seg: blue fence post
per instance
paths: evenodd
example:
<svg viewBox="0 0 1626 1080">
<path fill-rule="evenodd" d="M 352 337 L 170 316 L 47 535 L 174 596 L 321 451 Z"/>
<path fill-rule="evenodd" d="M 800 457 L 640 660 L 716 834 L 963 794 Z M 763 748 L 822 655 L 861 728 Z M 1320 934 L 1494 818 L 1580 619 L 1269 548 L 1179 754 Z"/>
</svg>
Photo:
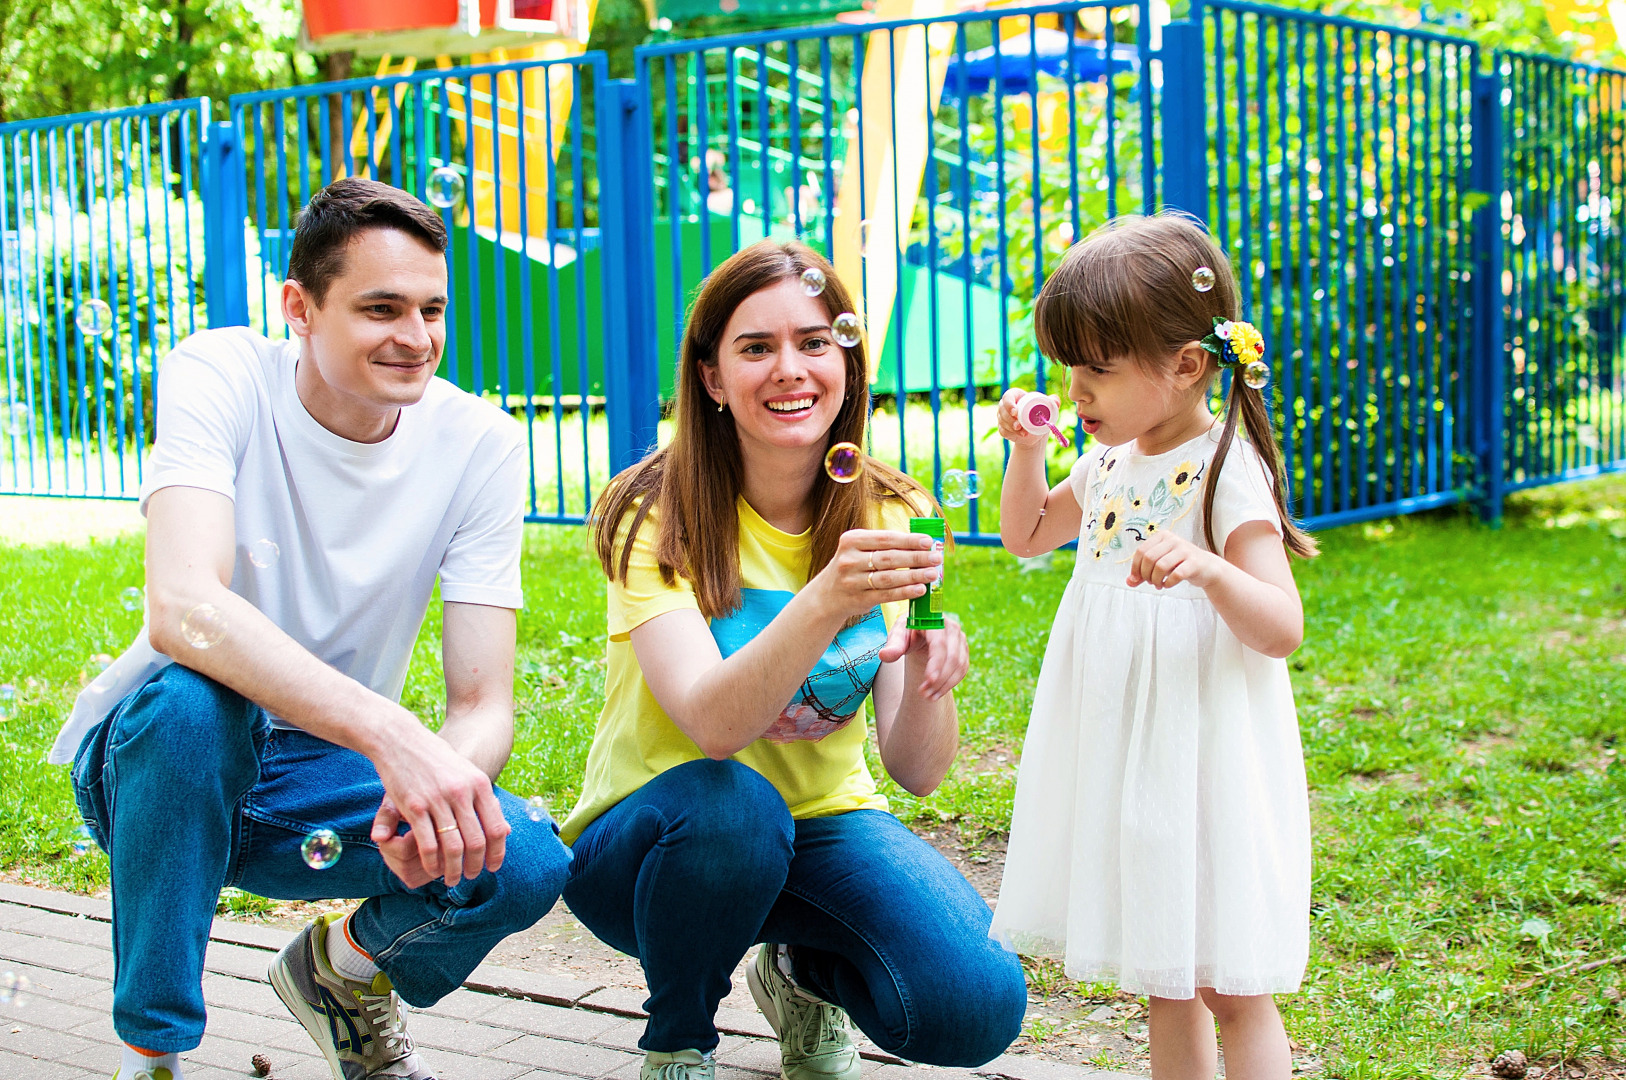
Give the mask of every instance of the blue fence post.
<svg viewBox="0 0 1626 1080">
<path fill-rule="evenodd" d="M 1207 168 L 1208 134 L 1206 118 L 1205 61 L 1203 16 L 1200 0 L 1193 0 L 1188 20 L 1173 22 L 1164 27 L 1161 53 L 1163 84 L 1160 100 L 1162 145 L 1162 188 L 1165 206 L 1187 212 L 1206 222 L 1210 213 Z"/>
<path fill-rule="evenodd" d="M 1478 467 L 1479 482 L 1476 501 L 1481 518 L 1491 524 L 1500 524 L 1504 497 L 1504 465 L 1508 415 L 1505 407 L 1504 312 L 1502 281 L 1502 192 L 1506 187 L 1503 154 L 1502 81 L 1497 56 L 1491 72 L 1474 75 L 1472 118 L 1472 189 L 1485 197 L 1475 212 L 1473 245 L 1476 286 L 1474 293 L 1472 373 L 1473 377 L 1473 425 L 1472 444 Z"/>
<path fill-rule="evenodd" d="M 653 261 L 653 151 L 649 144 L 648 103 L 638 81 L 601 78 L 599 116 L 600 221 L 601 225 L 606 352 L 604 374 L 611 474 L 635 464 L 656 445 L 660 410 Z"/>
<path fill-rule="evenodd" d="M 203 201 L 204 229 L 204 296 L 209 327 L 244 326 L 249 324 L 246 239 L 247 198 L 244 148 L 237 127 L 228 121 L 206 125 L 203 139 L 201 196 Z"/>
</svg>

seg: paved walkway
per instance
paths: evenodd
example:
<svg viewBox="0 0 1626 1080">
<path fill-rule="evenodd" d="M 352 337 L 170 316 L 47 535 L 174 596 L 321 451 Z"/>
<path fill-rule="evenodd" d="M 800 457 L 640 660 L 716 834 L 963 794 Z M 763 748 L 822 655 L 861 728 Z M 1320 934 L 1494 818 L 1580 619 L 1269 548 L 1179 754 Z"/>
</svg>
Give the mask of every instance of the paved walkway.
<svg viewBox="0 0 1626 1080">
<path fill-rule="evenodd" d="M 637 1080 L 641 1056 L 635 1047 L 643 1026 L 640 992 L 483 964 L 461 988 L 432 1009 L 413 1012 L 409 1028 L 426 1062 L 441 1080 Z M 107 1080 L 117 1060 L 117 1040 L 110 1023 L 112 963 L 108 901 L 0 883 L 0 971 L 26 976 L 32 985 L 21 1004 L 0 1005 L 0 1080 Z M 209 1008 L 208 1031 L 200 1047 L 185 1056 L 189 1080 L 235 1080 L 252 1075 L 251 1056 L 262 1053 L 271 1059 L 273 1080 L 331 1080 L 326 1066 L 303 1028 L 292 1019 L 267 982 L 267 962 L 293 935 L 284 931 L 216 919 L 208 948 L 204 992 Z M 865 1080 L 902 1080 L 912 1073 L 940 1080 L 1126 1080 L 1127 1074 L 1102 1072 L 1008 1054 L 974 1071 L 909 1065 L 865 1043 Z M 725 1008 L 719 1011 L 718 1080 L 764 1080 L 778 1075 L 778 1049 L 764 1020 L 757 1012 Z"/>
</svg>

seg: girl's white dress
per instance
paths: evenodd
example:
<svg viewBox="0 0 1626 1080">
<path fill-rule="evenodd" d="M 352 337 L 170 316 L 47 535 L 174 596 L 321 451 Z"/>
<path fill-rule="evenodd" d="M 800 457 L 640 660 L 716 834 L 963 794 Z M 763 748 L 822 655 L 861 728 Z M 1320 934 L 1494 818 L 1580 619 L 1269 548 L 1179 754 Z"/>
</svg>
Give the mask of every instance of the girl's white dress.
<svg viewBox="0 0 1626 1080">
<path fill-rule="evenodd" d="M 1219 429 L 1169 452 L 1146 458 L 1121 447 L 1098 447 L 1080 458 L 1069 479 L 1084 516 L 1076 563 L 1051 629 L 1022 756 L 1007 861 L 991 933 L 1022 953 L 1061 957 L 1073 979 L 1114 982 L 1129 992 L 1178 999 L 1191 998 L 1199 986 L 1236 996 L 1295 991 L 1308 959 L 1310 860 L 1307 789 L 1295 708 L 1285 661 L 1267 657 L 1241 644 L 1200 589 L 1184 582 L 1164 591 L 1125 583 L 1137 542 L 1167 530 L 1203 546 L 1203 491 Z M 1213 511 L 1216 548 L 1243 522 L 1263 520 L 1281 529 L 1269 481 L 1257 453 L 1238 437 L 1223 464 Z"/>
</svg>

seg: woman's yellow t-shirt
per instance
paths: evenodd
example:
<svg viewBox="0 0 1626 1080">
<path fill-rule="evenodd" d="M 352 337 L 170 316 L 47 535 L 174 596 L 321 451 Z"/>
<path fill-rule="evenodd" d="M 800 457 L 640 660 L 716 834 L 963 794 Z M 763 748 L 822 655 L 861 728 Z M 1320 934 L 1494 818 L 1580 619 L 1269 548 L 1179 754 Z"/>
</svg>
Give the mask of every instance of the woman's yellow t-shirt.
<svg viewBox="0 0 1626 1080">
<path fill-rule="evenodd" d="M 867 768 L 864 753 L 868 730 L 862 712 L 879 667 L 878 653 L 894 620 L 905 612 L 902 603 L 878 607 L 856 625 L 843 628 L 768 732 L 733 756 L 768 779 L 782 795 L 794 818 L 819 817 L 865 808 L 888 809 Z M 629 637 L 633 629 L 658 615 L 677 610 L 699 610 L 691 583 L 679 575 L 670 587 L 662 579 L 653 551 L 658 507 L 647 518 L 633 543 L 626 583 L 609 582 L 606 700 L 588 757 L 582 795 L 561 829 L 564 842 L 571 843 L 601 814 L 669 768 L 704 757 L 694 742 L 667 717 L 645 682 Z M 808 581 L 812 530 L 794 536 L 773 527 L 741 497 L 738 502 L 742 606 L 731 615 L 711 620 L 710 628 L 725 659 L 754 638 Z M 882 504 L 879 528 L 906 532 L 911 514 L 903 501 L 891 498 Z"/>
</svg>

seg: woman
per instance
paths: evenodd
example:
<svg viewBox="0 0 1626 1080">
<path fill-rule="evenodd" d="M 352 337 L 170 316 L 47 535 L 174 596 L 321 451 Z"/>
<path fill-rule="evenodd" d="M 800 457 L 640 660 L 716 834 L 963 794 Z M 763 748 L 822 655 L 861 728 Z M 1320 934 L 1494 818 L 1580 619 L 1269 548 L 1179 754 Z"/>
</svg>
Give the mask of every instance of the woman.
<svg viewBox="0 0 1626 1080">
<path fill-rule="evenodd" d="M 908 477 L 868 457 L 859 483 L 837 484 L 823 470 L 826 451 L 836 442 L 862 443 L 869 407 L 864 349 L 836 345 L 830 324 L 852 304 L 828 262 L 802 244 L 762 241 L 716 267 L 694 303 L 683 348 L 672 442 L 611 481 L 600 503 L 594 542 L 609 583 L 607 699 L 589 755 L 583 795 L 563 828 L 575 856 L 565 896 L 573 912 L 602 940 L 641 959 L 650 989 L 642 1080 L 711 1080 L 718 1036 L 712 1020 L 735 967 L 754 943 L 764 943 L 748 976 L 753 995 L 780 1039 L 785 1080 L 857 1080 L 861 1067 L 847 1017 L 885 1050 L 922 1063 L 971 1067 L 997 1056 L 1018 1034 L 1027 996 L 1019 961 L 987 938 L 990 910 L 954 867 L 890 815 L 865 764 L 864 699 L 873 695 L 880 760 L 900 786 L 923 796 L 939 785 L 959 746 L 953 691 L 969 666 L 967 643 L 960 628 L 907 631 L 903 609 L 940 573 L 941 555 L 908 529 L 909 517 L 933 512 L 931 498 Z M 800 277 L 810 267 L 826 275 L 822 294 L 807 296 Z"/>
</svg>

